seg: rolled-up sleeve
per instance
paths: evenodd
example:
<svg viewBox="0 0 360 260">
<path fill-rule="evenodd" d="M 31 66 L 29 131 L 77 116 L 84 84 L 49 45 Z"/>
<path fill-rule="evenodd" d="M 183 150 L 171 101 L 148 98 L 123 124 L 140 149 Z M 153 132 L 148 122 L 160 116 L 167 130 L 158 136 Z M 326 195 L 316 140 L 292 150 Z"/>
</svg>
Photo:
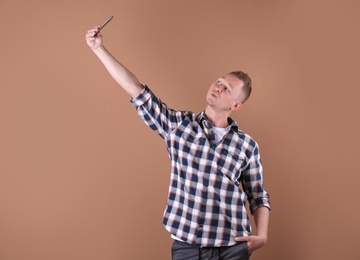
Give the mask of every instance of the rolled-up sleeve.
<svg viewBox="0 0 360 260">
<path fill-rule="evenodd" d="M 250 210 L 253 215 L 255 210 L 259 207 L 265 206 L 271 210 L 270 197 L 269 193 L 266 192 L 263 185 L 263 168 L 260 157 L 259 149 L 257 144 L 255 144 L 253 151 L 249 159 L 247 167 L 242 173 L 242 185 L 244 190 L 248 197 L 248 200 L 250 204 Z"/>
<path fill-rule="evenodd" d="M 136 109 L 138 114 L 143 121 L 153 130 L 165 139 L 169 132 L 179 124 L 184 118 L 186 116 L 186 112 L 180 111 L 176 111 L 170 108 L 158 98 L 154 94 L 146 85 L 143 85 L 144 90 L 136 97 L 129 100 Z"/>
</svg>

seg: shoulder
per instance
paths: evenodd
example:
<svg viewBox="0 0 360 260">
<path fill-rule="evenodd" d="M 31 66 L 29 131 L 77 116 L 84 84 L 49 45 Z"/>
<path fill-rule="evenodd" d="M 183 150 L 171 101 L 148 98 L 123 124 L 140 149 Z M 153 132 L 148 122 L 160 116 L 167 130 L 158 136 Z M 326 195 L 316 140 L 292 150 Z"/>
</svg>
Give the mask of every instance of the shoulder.
<svg viewBox="0 0 360 260">
<path fill-rule="evenodd" d="M 258 144 L 254 138 L 249 134 L 240 129 L 236 129 L 238 130 L 233 132 L 235 132 L 234 134 L 238 139 L 242 146 L 244 146 L 249 150 L 253 150 L 258 148 Z"/>
</svg>

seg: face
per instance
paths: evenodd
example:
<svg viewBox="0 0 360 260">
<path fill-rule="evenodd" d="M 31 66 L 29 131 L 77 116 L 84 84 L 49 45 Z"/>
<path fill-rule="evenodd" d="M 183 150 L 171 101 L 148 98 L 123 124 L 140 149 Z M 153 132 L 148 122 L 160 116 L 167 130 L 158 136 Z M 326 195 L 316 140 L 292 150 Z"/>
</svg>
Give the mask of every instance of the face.
<svg viewBox="0 0 360 260">
<path fill-rule="evenodd" d="M 208 105 L 215 110 L 219 112 L 226 112 L 226 111 L 230 112 L 233 110 L 237 110 L 241 108 L 242 104 L 241 105 L 242 90 L 241 90 L 244 85 L 243 81 L 242 81 L 232 74 L 228 74 L 219 78 L 214 82 L 211 85 L 208 91 L 206 98 Z"/>
</svg>

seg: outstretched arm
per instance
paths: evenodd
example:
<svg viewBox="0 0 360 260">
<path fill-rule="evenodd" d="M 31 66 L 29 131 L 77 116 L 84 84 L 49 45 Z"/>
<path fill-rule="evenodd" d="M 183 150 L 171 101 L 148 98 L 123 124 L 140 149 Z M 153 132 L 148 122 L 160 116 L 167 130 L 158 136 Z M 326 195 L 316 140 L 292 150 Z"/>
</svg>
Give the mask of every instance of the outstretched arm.
<svg viewBox="0 0 360 260">
<path fill-rule="evenodd" d="M 99 32 L 94 38 L 93 36 L 96 32 L 100 26 L 97 26 L 87 31 L 86 40 L 88 45 L 104 65 L 107 70 L 117 83 L 133 98 L 137 97 L 143 89 L 141 84 L 134 74 L 112 56 L 110 52 L 103 46 L 103 35 Z"/>
</svg>

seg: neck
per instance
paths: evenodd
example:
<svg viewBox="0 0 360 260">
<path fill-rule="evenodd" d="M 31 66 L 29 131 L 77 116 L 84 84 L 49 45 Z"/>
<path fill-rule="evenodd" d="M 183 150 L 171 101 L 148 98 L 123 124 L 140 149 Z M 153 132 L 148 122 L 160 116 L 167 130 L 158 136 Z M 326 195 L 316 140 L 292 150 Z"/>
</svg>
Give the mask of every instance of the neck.
<svg viewBox="0 0 360 260">
<path fill-rule="evenodd" d="M 215 127 L 217 127 L 224 128 L 228 126 L 228 118 L 230 114 L 230 112 L 226 111 L 220 111 L 222 112 L 216 111 L 209 106 L 207 106 L 205 110 L 205 114 L 210 123 Z"/>
</svg>

